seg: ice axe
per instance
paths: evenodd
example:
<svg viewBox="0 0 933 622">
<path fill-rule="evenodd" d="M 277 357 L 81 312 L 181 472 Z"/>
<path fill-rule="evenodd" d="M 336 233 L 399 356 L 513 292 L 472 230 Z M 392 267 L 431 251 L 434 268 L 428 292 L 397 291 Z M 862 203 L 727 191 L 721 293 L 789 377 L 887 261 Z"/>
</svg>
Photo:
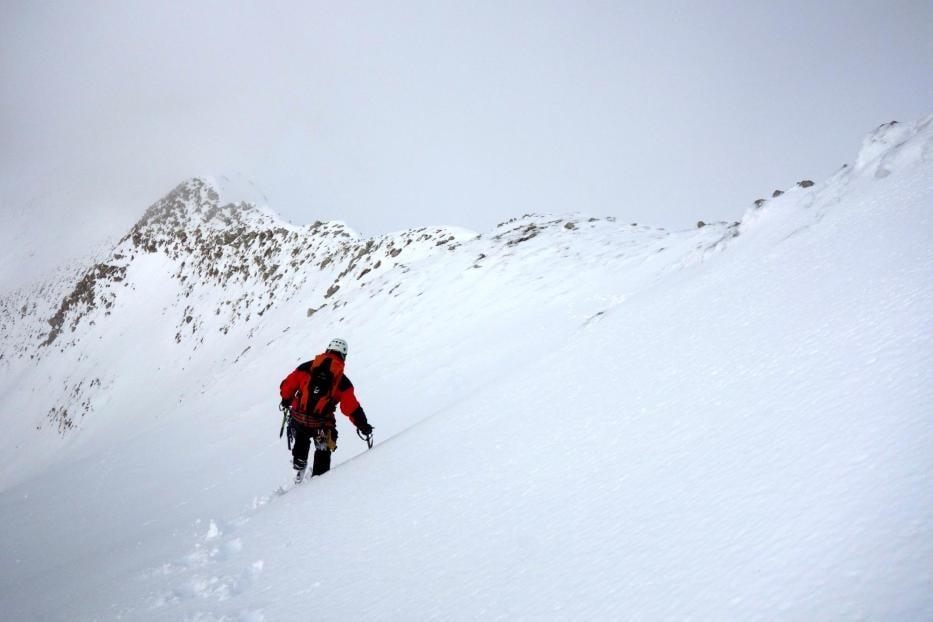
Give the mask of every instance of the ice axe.
<svg viewBox="0 0 933 622">
<path fill-rule="evenodd" d="M 280 430 L 279 438 L 282 438 L 284 432 L 286 427 L 289 423 L 290 415 L 290 408 L 283 405 L 279 407 L 283 414 L 283 418 L 282 423 Z M 288 443 L 288 448 L 291 449 L 292 447 L 292 430 L 289 424 L 288 437 L 287 441 Z"/>
<path fill-rule="evenodd" d="M 359 438 L 367 443 L 368 449 L 372 449 L 373 445 L 373 437 L 372 433 L 365 435 L 357 428 L 356 432 Z"/>
</svg>

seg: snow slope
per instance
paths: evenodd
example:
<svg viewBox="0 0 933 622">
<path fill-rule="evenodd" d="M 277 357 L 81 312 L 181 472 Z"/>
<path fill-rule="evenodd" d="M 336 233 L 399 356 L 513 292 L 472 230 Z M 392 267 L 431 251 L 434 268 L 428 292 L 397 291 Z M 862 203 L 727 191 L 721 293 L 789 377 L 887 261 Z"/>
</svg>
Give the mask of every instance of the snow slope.
<svg viewBox="0 0 933 622">
<path fill-rule="evenodd" d="M 719 224 L 677 233 L 583 217 L 521 217 L 481 236 L 459 230 L 425 229 L 364 240 L 338 222 L 295 228 L 250 203 L 224 204 L 216 183 L 191 179 L 155 206 L 114 250 L 71 287 L 56 283 L 3 298 L 0 417 L 7 433 L 0 442 L 0 610 L 10 619 L 284 620 L 303 619 L 924 619 L 933 617 L 933 419 L 933 226 L 933 116 L 920 123 L 884 125 L 867 138 L 855 165 L 812 187 L 796 187 L 748 212 L 739 225 Z M 276 388 L 283 375 L 337 334 L 350 340 L 348 371 L 376 429 L 377 446 L 367 453 L 344 420 L 333 472 L 279 495 L 275 490 L 290 477 L 287 452 L 277 436 Z"/>
</svg>

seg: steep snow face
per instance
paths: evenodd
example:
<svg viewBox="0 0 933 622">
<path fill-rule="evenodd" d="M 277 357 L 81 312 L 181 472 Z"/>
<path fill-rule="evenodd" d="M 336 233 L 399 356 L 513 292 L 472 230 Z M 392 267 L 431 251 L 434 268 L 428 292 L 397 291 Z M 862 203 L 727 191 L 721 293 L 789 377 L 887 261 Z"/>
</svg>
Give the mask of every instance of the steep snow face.
<svg viewBox="0 0 933 622">
<path fill-rule="evenodd" d="M 0 317 L 4 321 L 2 365 L 11 371 L 6 377 L 21 386 L 17 370 L 37 366 L 25 379 L 43 379 L 28 392 L 9 385 L 5 407 L 21 432 L 10 436 L 3 459 L 11 472 L 41 464 L 36 454 L 57 452 L 62 441 L 46 434 L 24 446 L 20 435 L 31 429 L 51 428 L 63 435 L 83 425 L 93 426 L 92 413 L 108 419 L 117 411 L 133 411 L 133 403 L 113 404 L 121 385 L 135 391 L 142 375 L 159 396 L 172 395 L 193 366 L 214 377 L 236 351 L 236 361 L 256 345 L 257 334 L 280 336 L 301 327 L 354 332 L 366 330 L 361 318 L 376 316 L 400 338 L 399 319 L 410 318 L 420 331 L 403 344 L 381 334 L 361 342 L 382 343 L 387 351 L 422 352 L 416 340 L 442 347 L 454 330 L 515 330 L 536 313 L 564 314 L 566 302 L 576 297 L 611 296 L 620 287 L 635 288 L 681 265 L 700 260 L 736 234 L 736 226 L 716 225 L 683 235 L 591 218 L 526 216 L 511 220 L 486 237 L 464 230 L 444 227 L 424 228 L 364 239 L 341 223 L 316 223 L 304 228 L 283 223 L 270 211 L 245 202 L 226 203 L 220 188 L 204 177 L 187 180 L 152 206 L 111 252 L 82 273 L 0 299 Z M 146 352 L 146 359 L 132 362 L 132 375 L 108 362 L 114 351 Z M 602 285 L 612 267 L 645 262 L 645 266 L 629 268 L 613 285 Z M 303 357 L 328 339 L 322 335 L 297 346 Z M 177 408 L 177 398 L 171 403 L 156 402 L 160 410 Z M 582 278 L 593 280 L 590 288 L 575 287 Z M 439 319 L 426 326 L 421 316 Z M 505 331 L 502 342 L 513 341 Z M 514 341 L 501 355 L 514 350 Z M 112 406 L 98 408 L 103 399 Z"/>
<path fill-rule="evenodd" d="M 933 451 L 933 342 L 933 117 L 920 123 L 882 128 L 866 141 L 856 165 L 813 187 L 798 186 L 746 214 L 740 225 L 718 224 L 678 233 L 584 217 L 524 216 L 483 235 L 434 227 L 364 240 L 337 222 L 294 228 L 247 204 L 225 204 L 217 187 L 205 179 L 190 180 L 154 206 L 108 257 L 65 287 L 3 300 L 2 421 L 0 488 L 0 608 L 14 619 L 451 619 L 501 618 L 922 619 L 932 616 L 933 503 L 928 493 Z M 272 492 L 289 476 L 287 453 L 277 437 L 276 388 L 283 375 L 338 334 L 350 340 L 348 371 L 376 429 L 378 445 L 366 454 L 344 420 L 333 471 L 283 495 Z"/>
</svg>

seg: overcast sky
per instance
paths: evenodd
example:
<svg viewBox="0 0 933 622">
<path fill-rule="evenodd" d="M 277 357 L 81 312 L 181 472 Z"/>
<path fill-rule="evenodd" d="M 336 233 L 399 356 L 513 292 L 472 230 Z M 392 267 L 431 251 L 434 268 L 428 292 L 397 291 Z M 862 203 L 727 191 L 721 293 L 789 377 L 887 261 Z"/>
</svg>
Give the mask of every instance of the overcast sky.
<svg viewBox="0 0 933 622">
<path fill-rule="evenodd" d="M 753 200 L 805 177 L 821 180 L 856 155 L 862 135 L 885 120 L 914 120 L 933 112 L 933 1 L 669 2 L 171 2 L 49 2 L 0 0 L 0 202 L 9 221 L 42 222 L 49 231 L 69 225 L 85 238 L 126 227 L 151 203 L 187 176 L 239 172 L 262 186 L 272 207 L 295 224 L 337 218 L 368 235 L 426 224 L 458 225 L 482 231 L 520 213 L 579 211 L 672 228 L 692 227 L 697 220 L 737 220 Z"/>
</svg>

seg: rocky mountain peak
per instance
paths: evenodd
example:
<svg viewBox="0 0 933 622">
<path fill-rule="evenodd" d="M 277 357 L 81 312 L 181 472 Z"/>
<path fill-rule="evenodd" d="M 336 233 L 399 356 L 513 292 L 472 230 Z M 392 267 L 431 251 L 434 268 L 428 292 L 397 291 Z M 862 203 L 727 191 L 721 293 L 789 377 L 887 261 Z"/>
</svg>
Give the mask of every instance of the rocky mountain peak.
<svg viewBox="0 0 933 622">
<path fill-rule="evenodd" d="M 273 215 L 251 203 L 243 201 L 233 202 L 224 202 L 217 185 L 208 178 L 196 177 L 182 182 L 164 197 L 149 207 L 133 229 L 134 233 L 155 233 L 190 232 L 196 229 L 222 229 L 234 227 L 238 225 L 273 225 L 275 220 Z"/>
</svg>

